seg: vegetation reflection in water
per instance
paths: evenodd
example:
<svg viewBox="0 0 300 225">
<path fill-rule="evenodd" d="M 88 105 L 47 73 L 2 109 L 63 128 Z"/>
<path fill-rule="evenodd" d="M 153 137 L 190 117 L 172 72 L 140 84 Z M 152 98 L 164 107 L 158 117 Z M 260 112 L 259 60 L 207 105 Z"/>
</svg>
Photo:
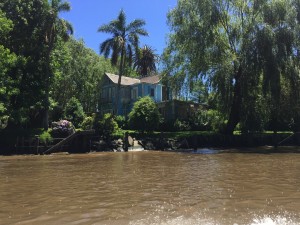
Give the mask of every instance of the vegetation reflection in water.
<svg viewBox="0 0 300 225">
<path fill-rule="evenodd" d="M 235 148 L 229 149 L 231 148 L 225 149 L 227 148 L 222 149 L 214 148 L 201 148 L 192 150 L 182 151 L 186 153 L 199 154 L 212 154 L 231 153 L 237 153 L 244 154 L 242 153 L 250 154 L 248 153 L 259 154 L 267 154 L 286 153 L 300 153 L 300 147 L 296 146 L 284 146 L 276 147 L 276 148 L 272 146 L 260 146 L 262 147 L 250 148 Z"/>
<path fill-rule="evenodd" d="M 18 156 L 0 157 L 0 224 L 122 224 L 296 224 L 300 224 L 300 183 L 299 179 L 300 163 L 300 154 L 287 153 L 283 154 L 251 154 L 229 153 L 209 154 L 181 154 L 169 152 L 148 152 L 111 153 L 103 153 L 68 155 L 30 156 Z"/>
</svg>

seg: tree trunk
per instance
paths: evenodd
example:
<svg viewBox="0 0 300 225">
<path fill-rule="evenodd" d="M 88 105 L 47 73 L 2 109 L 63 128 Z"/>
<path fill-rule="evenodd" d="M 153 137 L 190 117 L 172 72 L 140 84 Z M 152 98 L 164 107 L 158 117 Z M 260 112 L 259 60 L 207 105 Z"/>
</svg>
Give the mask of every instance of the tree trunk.
<svg viewBox="0 0 300 225">
<path fill-rule="evenodd" d="M 117 87 L 117 91 L 115 101 L 116 99 L 115 104 L 115 109 L 113 114 L 118 115 L 119 115 L 118 108 L 121 92 L 121 79 L 123 74 L 124 60 L 124 56 L 125 50 L 124 52 L 124 48 L 123 46 L 121 53 L 121 57 L 119 71 L 118 83 Z"/>
<path fill-rule="evenodd" d="M 44 109 L 43 112 L 43 116 L 42 125 L 43 129 L 47 131 L 48 130 L 49 122 L 49 109 Z"/>
<path fill-rule="evenodd" d="M 52 76 L 51 61 L 51 53 L 54 46 L 54 41 L 52 38 L 49 40 L 48 47 L 45 58 L 46 58 L 45 63 L 46 63 L 45 68 L 45 96 L 44 103 L 43 107 L 44 107 L 43 113 L 42 126 L 44 130 L 48 130 L 49 124 L 49 113 L 50 103 L 49 99 L 50 83 L 50 77 Z"/>
<path fill-rule="evenodd" d="M 240 121 L 241 106 L 242 102 L 241 85 L 242 70 L 241 66 L 240 66 L 236 74 L 235 79 L 234 89 L 233 96 L 233 101 L 231 106 L 229 118 L 225 129 L 224 132 L 225 134 L 229 135 L 233 135 L 234 130 L 237 125 Z"/>
<path fill-rule="evenodd" d="M 44 130 L 48 130 L 49 124 L 49 109 L 50 105 L 49 98 L 50 78 L 50 76 L 49 78 L 51 72 L 49 70 L 48 66 L 46 66 L 47 68 L 46 76 L 45 81 L 45 97 L 43 107 L 44 107 L 42 117 L 42 126 Z"/>
</svg>

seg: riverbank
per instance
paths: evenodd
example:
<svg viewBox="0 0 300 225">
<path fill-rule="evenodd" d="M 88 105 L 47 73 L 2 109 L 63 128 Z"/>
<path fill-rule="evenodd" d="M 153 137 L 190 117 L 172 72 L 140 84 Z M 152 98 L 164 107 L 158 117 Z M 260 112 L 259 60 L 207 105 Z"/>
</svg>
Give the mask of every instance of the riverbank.
<svg viewBox="0 0 300 225">
<path fill-rule="evenodd" d="M 273 133 L 238 134 L 232 135 L 225 135 L 217 133 L 207 132 L 199 132 L 178 132 L 156 133 L 147 134 L 131 133 L 129 134 L 136 145 L 131 147 L 142 148 L 146 150 L 176 151 L 193 150 L 209 148 L 218 149 L 243 148 L 263 146 L 274 146 L 278 145 L 293 146 L 299 145 L 299 139 L 296 135 L 287 132 L 274 135 Z M 7 132 L 6 136 L 1 135 L 0 142 L 0 155 L 33 154 L 42 154 L 56 143 L 45 142 L 39 143 L 37 135 L 33 136 L 28 134 L 22 136 L 18 135 L 17 137 Z M 74 153 L 83 153 L 93 151 L 124 151 L 123 146 L 123 138 L 116 137 L 111 140 L 103 140 L 98 136 L 90 136 L 83 142 L 85 142 L 84 146 L 78 144 L 82 142 L 76 139 L 66 145 L 61 146 L 57 151 L 60 151 Z M 83 146 L 80 148 L 77 146 Z"/>
</svg>

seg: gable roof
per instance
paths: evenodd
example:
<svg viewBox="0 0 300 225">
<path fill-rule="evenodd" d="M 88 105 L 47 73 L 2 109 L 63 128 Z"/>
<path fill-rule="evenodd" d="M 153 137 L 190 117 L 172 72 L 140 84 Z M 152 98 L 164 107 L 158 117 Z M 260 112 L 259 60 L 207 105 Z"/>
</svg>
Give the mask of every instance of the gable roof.
<svg viewBox="0 0 300 225">
<path fill-rule="evenodd" d="M 154 76 L 144 77 L 140 79 L 123 76 L 121 78 L 121 85 L 128 86 L 140 83 L 156 84 L 160 82 L 161 78 L 157 75 Z M 113 83 L 118 84 L 118 82 L 119 76 L 114 74 L 109 73 L 105 73 L 105 74 Z"/>
<path fill-rule="evenodd" d="M 159 83 L 161 79 L 160 76 L 156 75 L 151 76 L 145 77 L 144 77 L 140 79 L 140 82 L 143 83 L 155 84 Z"/>
<path fill-rule="evenodd" d="M 140 83 L 140 80 L 139 79 L 123 76 L 122 75 L 121 81 L 121 85 L 128 86 L 128 85 L 132 85 L 138 83 Z M 119 76 L 114 74 L 106 73 L 105 74 L 113 83 L 118 84 L 118 82 Z"/>
</svg>

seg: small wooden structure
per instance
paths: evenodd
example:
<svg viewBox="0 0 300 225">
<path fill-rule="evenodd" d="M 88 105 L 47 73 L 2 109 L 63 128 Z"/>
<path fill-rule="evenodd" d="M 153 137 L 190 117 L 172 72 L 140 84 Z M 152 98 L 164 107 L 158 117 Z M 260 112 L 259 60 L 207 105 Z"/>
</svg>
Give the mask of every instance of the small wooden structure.
<svg viewBox="0 0 300 225">
<path fill-rule="evenodd" d="M 89 137 L 95 133 L 95 131 L 93 130 L 87 130 L 83 131 L 78 131 L 67 137 L 63 139 L 59 142 L 42 153 L 44 154 L 48 154 L 56 152 L 59 152 L 62 148 L 63 146 L 68 145 L 69 145 L 69 150 L 71 150 L 73 152 L 84 152 L 88 151 L 89 146 L 89 142 L 88 141 Z"/>
</svg>

